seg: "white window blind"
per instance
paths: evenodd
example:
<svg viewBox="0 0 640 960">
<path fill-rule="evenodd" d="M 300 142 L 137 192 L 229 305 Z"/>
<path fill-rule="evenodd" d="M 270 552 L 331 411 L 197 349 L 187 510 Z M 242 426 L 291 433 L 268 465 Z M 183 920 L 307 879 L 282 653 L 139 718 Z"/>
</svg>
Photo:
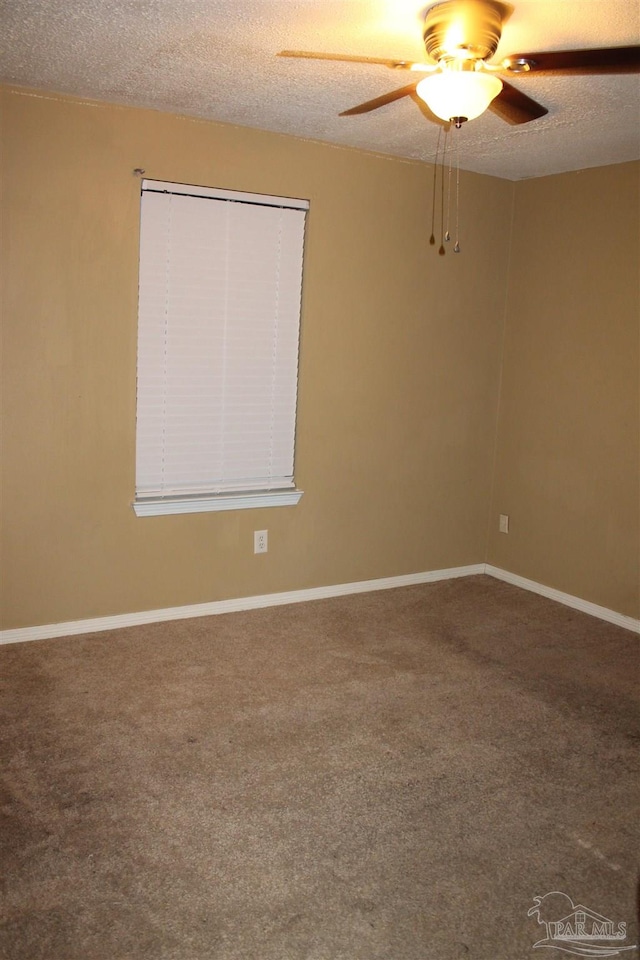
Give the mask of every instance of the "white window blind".
<svg viewBox="0 0 640 960">
<path fill-rule="evenodd" d="M 145 180 L 142 185 L 139 290 L 136 482 L 136 501 L 221 497 L 294 488 L 294 451 L 304 228 L 308 202 Z"/>
</svg>

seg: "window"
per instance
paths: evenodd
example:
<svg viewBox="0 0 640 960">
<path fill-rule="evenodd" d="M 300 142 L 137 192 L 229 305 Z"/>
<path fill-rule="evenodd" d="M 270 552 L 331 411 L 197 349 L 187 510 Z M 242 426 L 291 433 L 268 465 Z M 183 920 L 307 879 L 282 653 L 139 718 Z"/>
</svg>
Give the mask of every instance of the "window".
<svg viewBox="0 0 640 960">
<path fill-rule="evenodd" d="M 296 504 L 301 496 L 293 478 L 303 246 L 307 201 L 240 193 L 148 180 L 142 181 L 139 292 L 135 511 L 138 516 Z"/>
</svg>

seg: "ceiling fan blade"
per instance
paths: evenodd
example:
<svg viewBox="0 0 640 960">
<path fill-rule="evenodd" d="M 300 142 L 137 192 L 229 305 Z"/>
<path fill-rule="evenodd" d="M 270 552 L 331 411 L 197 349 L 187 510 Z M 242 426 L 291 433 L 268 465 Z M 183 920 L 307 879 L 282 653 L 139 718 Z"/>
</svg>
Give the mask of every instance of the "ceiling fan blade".
<svg viewBox="0 0 640 960">
<path fill-rule="evenodd" d="M 520 75 L 530 72 L 540 73 L 593 74 L 619 74 L 640 72 L 640 46 L 621 47 L 524 53 L 513 54 L 502 61 L 502 67 Z"/>
<path fill-rule="evenodd" d="M 407 96 L 411 96 L 417 85 L 417 81 L 404 87 L 398 89 L 356 106 L 339 114 L 341 116 L 349 116 L 356 115 L 372 111 Z"/>
<path fill-rule="evenodd" d="M 503 81 L 503 88 L 499 95 L 491 102 L 490 109 L 508 123 L 514 125 L 523 124 L 539 118 L 547 114 L 549 110 L 505 81 Z"/>
<path fill-rule="evenodd" d="M 435 69 L 435 65 L 431 67 L 427 65 L 411 61 L 396 59 L 381 58 L 343 54 L 336 54 L 316 52 L 311 52 L 291 50 L 286 50 L 278 52 L 277 56 L 282 57 L 308 59 L 314 59 L 383 65 L 391 69 L 409 69 L 422 67 L 427 70 Z"/>
</svg>

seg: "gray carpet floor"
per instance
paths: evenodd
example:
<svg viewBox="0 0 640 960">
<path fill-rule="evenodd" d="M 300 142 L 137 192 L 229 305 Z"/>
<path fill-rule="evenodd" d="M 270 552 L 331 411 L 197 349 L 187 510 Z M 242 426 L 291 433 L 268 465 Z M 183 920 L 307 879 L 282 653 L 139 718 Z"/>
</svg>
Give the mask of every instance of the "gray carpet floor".
<svg viewBox="0 0 640 960">
<path fill-rule="evenodd" d="M 638 636 L 485 576 L 374 593 L 0 648 L 3 780 L 1 841 L 3 896 L 0 956 L 9 960 L 437 960 L 558 960 L 573 951 L 536 947 L 565 906 L 581 906 L 625 927 L 624 940 L 590 943 L 599 949 L 637 945 Z M 535 899 L 552 893 L 531 916 Z"/>
</svg>

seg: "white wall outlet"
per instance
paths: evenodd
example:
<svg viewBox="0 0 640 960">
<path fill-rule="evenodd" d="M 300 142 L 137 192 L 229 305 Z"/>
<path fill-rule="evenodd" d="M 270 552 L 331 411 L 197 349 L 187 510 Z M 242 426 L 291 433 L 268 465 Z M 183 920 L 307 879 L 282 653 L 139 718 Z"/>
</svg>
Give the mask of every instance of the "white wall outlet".
<svg viewBox="0 0 640 960">
<path fill-rule="evenodd" d="M 261 530 L 259 531 L 254 531 L 254 554 L 266 553 L 268 550 L 268 530 Z"/>
<path fill-rule="evenodd" d="M 509 530 L 509 515 L 499 515 L 499 531 L 502 533 L 508 534 Z"/>
</svg>

